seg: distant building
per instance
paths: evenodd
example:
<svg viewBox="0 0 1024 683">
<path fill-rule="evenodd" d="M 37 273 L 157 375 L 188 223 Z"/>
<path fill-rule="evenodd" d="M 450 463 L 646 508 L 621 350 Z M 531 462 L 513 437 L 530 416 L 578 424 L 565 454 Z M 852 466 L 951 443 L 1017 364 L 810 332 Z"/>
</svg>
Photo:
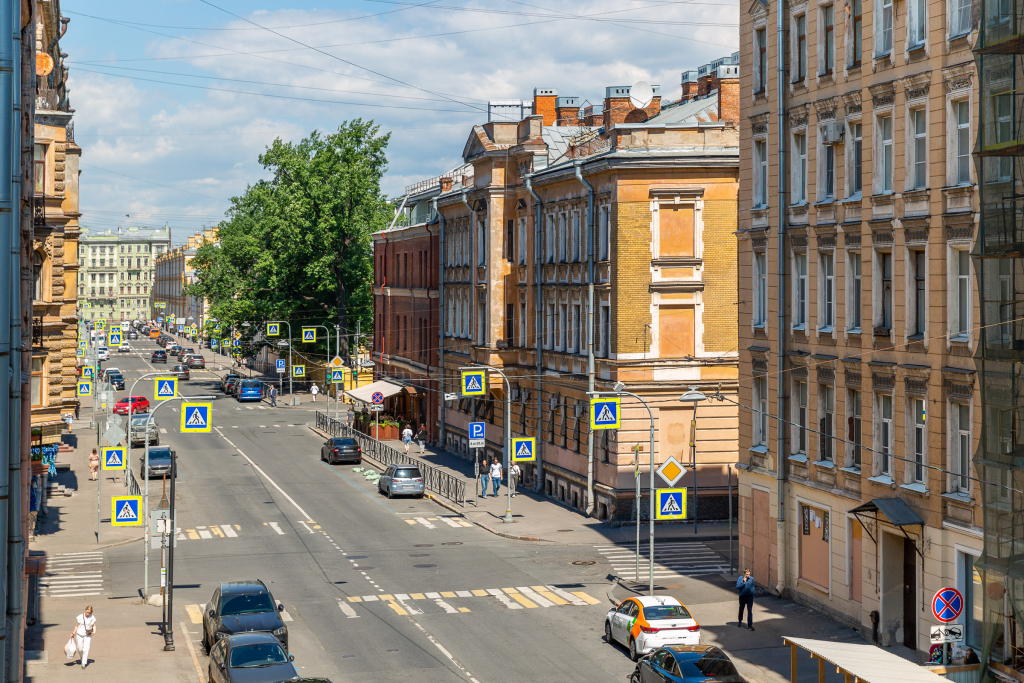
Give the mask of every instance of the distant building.
<svg viewBox="0 0 1024 683">
<path fill-rule="evenodd" d="M 156 258 L 170 248 L 170 228 L 119 228 L 100 231 L 83 227 L 79 248 L 78 299 L 81 318 L 88 321 L 103 319 L 119 321 L 147 320 L 153 317 L 152 296 Z"/>
<path fill-rule="evenodd" d="M 177 321 L 184 325 L 190 316 L 195 324 L 201 328 L 207 306 L 203 299 L 185 294 L 184 290 L 185 286 L 194 282 L 194 271 L 190 266 L 192 258 L 196 255 L 197 249 L 205 243 L 217 241 L 217 228 L 212 228 L 190 235 L 185 244 L 165 252 L 156 258 L 154 277 L 154 303 L 161 302 L 167 305 L 155 310 L 154 317 L 173 315 Z"/>
</svg>

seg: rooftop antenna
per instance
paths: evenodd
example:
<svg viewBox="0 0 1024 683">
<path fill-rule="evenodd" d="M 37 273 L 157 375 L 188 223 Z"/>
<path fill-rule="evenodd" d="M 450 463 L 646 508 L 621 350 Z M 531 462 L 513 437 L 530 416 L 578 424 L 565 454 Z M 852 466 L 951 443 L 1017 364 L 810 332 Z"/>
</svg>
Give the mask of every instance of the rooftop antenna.
<svg viewBox="0 0 1024 683">
<path fill-rule="evenodd" d="M 645 109 L 651 102 L 654 96 L 654 92 L 652 87 L 649 82 L 641 80 L 634 83 L 630 89 L 630 103 L 637 109 Z"/>
</svg>

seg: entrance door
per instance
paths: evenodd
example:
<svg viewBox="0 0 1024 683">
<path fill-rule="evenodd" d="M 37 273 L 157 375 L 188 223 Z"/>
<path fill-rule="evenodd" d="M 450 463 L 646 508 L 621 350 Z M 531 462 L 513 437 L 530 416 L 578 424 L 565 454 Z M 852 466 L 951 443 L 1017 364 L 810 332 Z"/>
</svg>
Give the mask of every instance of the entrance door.
<svg viewBox="0 0 1024 683">
<path fill-rule="evenodd" d="M 917 599 L 917 588 L 916 565 L 917 554 L 913 540 L 905 537 L 904 542 L 903 587 L 904 591 L 903 602 L 903 613 L 904 645 L 913 650 L 917 649 L 916 609 Z"/>
<path fill-rule="evenodd" d="M 770 493 L 757 489 L 752 489 L 753 541 L 753 576 L 755 580 L 765 586 L 770 585 L 769 570 L 769 563 L 770 550 L 769 545 Z"/>
</svg>

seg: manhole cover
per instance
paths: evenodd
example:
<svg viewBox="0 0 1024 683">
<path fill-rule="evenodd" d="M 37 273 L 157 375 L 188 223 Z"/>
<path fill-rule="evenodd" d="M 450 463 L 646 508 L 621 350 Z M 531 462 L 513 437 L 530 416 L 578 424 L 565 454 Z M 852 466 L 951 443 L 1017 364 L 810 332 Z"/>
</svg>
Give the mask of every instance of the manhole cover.
<svg viewBox="0 0 1024 683">
<path fill-rule="evenodd" d="M 460 542 L 445 542 L 441 544 L 447 546 L 454 546 L 461 545 L 464 543 Z"/>
<path fill-rule="evenodd" d="M 400 650 L 396 649 L 388 649 L 387 652 L 397 652 Z"/>
<path fill-rule="evenodd" d="M 429 556 L 429 553 L 414 553 L 409 555 L 411 556 L 409 557 L 425 557 Z"/>
<path fill-rule="evenodd" d="M 597 561 L 591 560 L 581 560 L 572 562 L 573 565 L 586 566 L 595 565 Z"/>
<path fill-rule="evenodd" d="M 416 564 L 415 563 L 414 568 L 433 568 L 437 566 L 436 564 Z"/>
<path fill-rule="evenodd" d="M 575 531 L 572 529 L 561 529 L 556 531 L 560 532 L 570 532 Z"/>
<path fill-rule="evenodd" d="M 414 547 L 420 548 L 424 548 L 433 547 L 433 544 L 416 544 Z"/>
<path fill-rule="evenodd" d="M 354 560 L 359 559 L 366 559 L 369 557 L 367 556 L 360 556 L 350 555 L 349 554 L 348 559 Z"/>
</svg>

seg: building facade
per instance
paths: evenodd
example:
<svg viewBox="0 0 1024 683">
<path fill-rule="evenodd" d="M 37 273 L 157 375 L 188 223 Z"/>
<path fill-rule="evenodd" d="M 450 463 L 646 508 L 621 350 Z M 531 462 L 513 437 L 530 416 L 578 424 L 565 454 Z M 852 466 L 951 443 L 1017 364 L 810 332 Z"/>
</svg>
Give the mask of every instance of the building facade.
<svg viewBox="0 0 1024 683">
<path fill-rule="evenodd" d="M 982 588 L 977 563 L 982 547 L 980 492 L 971 460 L 979 441 L 981 423 L 974 358 L 979 342 L 979 306 L 971 250 L 978 210 L 977 178 L 970 151 L 977 128 L 977 80 L 970 45 L 976 34 L 969 2 L 932 2 L 768 3 L 755 0 L 741 17 L 741 101 L 745 123 L 740 145 L 739 336 L 742 410 L 740 416 L 740 558 L 762 585 L 875 635 L 882 646 L 902 645 L 926 654 L 930 644 L 931 598 L 941 586 L 958 586 L 965 595 L 967 644 L 981 646 Z"/>
<path fill-rule="evenodd" d="M 156 259 L 170 249 L 170 228 L 125 228 L 99 231 L 83 227 L 79 246 L 78 301 L 82 319 L 88 321 L 104 319 L 118 321 L 147 320 L 154 317 L 152 303 Z"/>
<path fill-rule="evenodd" d="M 186 243 L 163 253 L 155 259 L 154 278 L 154 302 L 161 302 L 167 304 L 154 312 L 153 318 L 173 315 L 177 321 L 184 321 L 190 317 L 201 327 L 206 308 L 205 301 L 200 298 L 185 294 L 185 287 L 193 282 L 194 272 L 190 264 L 198 248 L 207 242 L 217 242 L 217 228 L 201 231 L 189 236 Z"/>
</svg>

